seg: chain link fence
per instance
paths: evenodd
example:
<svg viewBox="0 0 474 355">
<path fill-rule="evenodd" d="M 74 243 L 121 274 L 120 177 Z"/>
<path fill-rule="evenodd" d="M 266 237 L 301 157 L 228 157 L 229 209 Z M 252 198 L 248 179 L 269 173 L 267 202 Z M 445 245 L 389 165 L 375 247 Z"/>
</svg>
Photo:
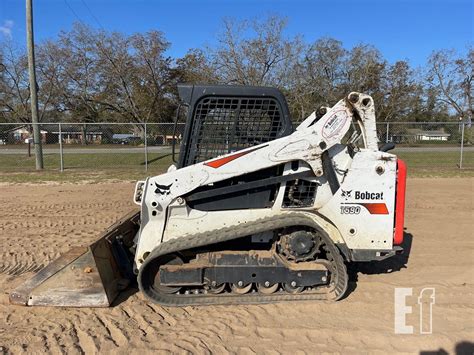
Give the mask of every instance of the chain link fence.
<svg viewBox="0 0 474 355">
<path fill-rule="evenodd" d="M 159 124 L 155 123 L 142 124 L 128 123 L 41 123 L 40 127 L 44 164 L 45 170 L 68 171 L 93 174 L 107 171 L 112 178 L 114 171 L 121 175 L 132 172 L 141 172 L 160 173 L 167 169 L 172 162 L 172 147 L 174 142 L 177 156 L 179 152 L 179 147 L 184 130 L 184 124 L 163 123 Z M 35 171 L 35 160 L 32 128 L 31 124 L 18 123 L 12 124 L 0 123 L 0 173 L 13 173 Z"/>
<path fill-rule="evenodd" d="M 92 174 L 105 171 L 120 174 L 134 172 L 142 174 L 145 170 L 148 175 L 163 173 L 172 162 L 172 147 L 174 142 L 177 157 L 184 130 L 184 124 L 162 123 L 40 123 L 45 169 L 59 171 L 75 171 Z M 395 153 L 407 161 L 408 165 L 423 169 L 474 169 L 474 152 L 470 125 L 464 123 L 442 122 L 382 122 L 377 124 L 378 137 L 381 143 L 392 142 L 396 144 Z M 32 138 L 32 125 L 23 123 L 0 123 L 0 173 L 30 172 L 35 170 L 35 159 Z"/>
<path fill-rule="evenodd" d="M 474 149 L 472 146 L 472 130 L 471 125 L 464 122 L 379 122 L 377 125 L 377 131 L 380 142 L 385 143 L 391 142 L 396 144 L 395 153 L 403 159 L 407 160 L 408 165 L 418 168 L 444 169 L 463 168 L 474 169 Z"/>
</svg>

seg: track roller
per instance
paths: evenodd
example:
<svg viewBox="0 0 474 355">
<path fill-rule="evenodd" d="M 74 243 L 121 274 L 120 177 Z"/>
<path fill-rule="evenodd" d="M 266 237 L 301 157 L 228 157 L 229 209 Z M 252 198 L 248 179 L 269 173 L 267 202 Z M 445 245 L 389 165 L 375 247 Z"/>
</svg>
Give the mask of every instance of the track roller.
<svg viewBox="0 0 474 355">
<path fill-rule="evenodd" d="M 271 284 L 267 281 L 263 283 L 258 283 L 257 286 L 258 291 L 263 294 L 271 294 L 277 291 L 279 287 L 279 283 Z"/>
<path fill-rule="evenodd" d="M 294 281 L 290 283 L 285 283 L 282 285 L 284 290 L 289 293 L 294 294 L 302 292 L 304 288 L 303 286 L 297 286 L 296 282 Z"/>
<path fill-rule="evenodd" d="M 209 285 L 205 287 L 208 293 L 213 294 L 218 294 L 223 292 L 225 288 L 226 284 L 224 283 L 223 283 L 219 285 Z"/>
<path fill-rule="evenodd" d="M 231 290 L 235 293 L 240 294 L 244 294 L 248 293 L 251 289 L 252 287 L 252 283 L 245 285 L 240 281 L 237 283 L 232 283 L 231 286 Z"/>
</svg>

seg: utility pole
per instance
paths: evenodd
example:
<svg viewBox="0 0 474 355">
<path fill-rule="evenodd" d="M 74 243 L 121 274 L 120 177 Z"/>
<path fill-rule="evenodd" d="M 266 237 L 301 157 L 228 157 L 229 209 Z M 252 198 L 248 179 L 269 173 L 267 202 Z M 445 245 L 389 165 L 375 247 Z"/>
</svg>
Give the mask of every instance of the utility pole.
<svg viewBox="0 0 474 355">
<path fill-rule="evenodd" d="M 26 16 L 27 38 L 28 61 L 31 104 L 33 130 L 34 146 L 36 161 L 36 170 L 40 170 L 43 169 L 43 159 L 40 128 L 38 122 L 38 112 L 37 87 L 35 69 L 34 43 L 33 26 L 33 15 L 32 0 L 26 0 Z"/>
</svg>

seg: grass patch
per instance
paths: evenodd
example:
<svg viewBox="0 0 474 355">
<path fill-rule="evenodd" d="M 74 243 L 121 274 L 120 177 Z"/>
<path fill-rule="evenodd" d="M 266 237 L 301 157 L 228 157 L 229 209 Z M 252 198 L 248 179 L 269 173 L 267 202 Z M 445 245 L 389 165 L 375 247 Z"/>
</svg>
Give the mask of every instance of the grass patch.
<svg viewBox="0 0 474 355">
<path fill-rule="evenodd" d="M 408 177 L 470 177 L 474 176 L 474 152 L 464 152 L 463 157 L 463 169 L 459 169 L 458 167 L 460 156 L 460 152 L 405 152 L 407 151 L 399 152 L 395 150 L 394 152 L 398 157 L 406 162 L 408 167 Z"/>
<path fill-rule="evenodd" d="M 97 154 L 79 153 L 75 154 L 64 154 L 65 172 L 59 172 L 59 154 L 48 154 L 44 155 L 45 171 L 35 171 L 35 158 L 19 154 L 0 154 L 0 183 L 9 183 L 80 182 L 100 182 L 113 180 L 126 181 L 134 181 L 163 173 L 172 163 L 171 155 L 164 153 L 148 153 L 148 171 L 146 171 L 143 153 L 121 153 L 113 154 L 109 153 Z M 474 177 L 474 152 L 465 152 L 463 165 L 466 169 L 459 169 L 459 152 L 398 152 L 394 152 L 407 163 L 409 177 Z"/>
<path fill-rule="evenodd" d="M 137 148 L 144 149 L 144 145 L 135 145 L 129 144 L 125 145 L 117 144 L 90 144 L 86 145 L 76 144 L 64 144 L 63 148 L 66 153 L 68 149 L 80 150 L 94 150 L 98 149 L 109 150 L 116 150 L 133 148 Z M 10 144 L 6 145 L 0 145 L 0 152 L 3 150 L 17 150 L 22 153 L 24 152 L 26 153 L 28 148 L 26 144 Z M 50 143 L 42 145 L 43 150 L 50 149 L 59 149 L 60 147 L 59 143 Z M 35 146 L 31 145 L 31 151 L 34 152 L 34 147 Z M 148 147 L 153 147 L 153 145 L 148 145 Z M 161 145 L 158 147 L 166 147 Z"/>
<path fill-rule="evenodd" d="M 145 171 L 144 153 L 116 153 L 118 154 L 108 153 L 103 154 L 97 153 L 75 153 L 73 154 L 64 154 L 64 165 L 66 170 L 83 169 L 94 169 L 98 170 L 107 169 L 114 169 L 133 168 L 139 170 Z M 0 172 L 18 172 L 31 171 L 35 169 L 35 156 L 27 157 L 26 155 L 12 154 L 0 154 Z M 171 163 L 171 155 L 162 153 L 148 153 L 148 168 L 157 168 L 168 167 Z M 46 170 L 59 170 L 60 162 L 59 154 L 44 154 L 44 166 Z"/>
<path fill-rule="evenodd" d="M 106 170 L 98 171 L 86 169 L 81 171 L 67 170 L 61 172 L 57 170 L 51 170 L 24 172 L 12 172 L 0 174 L 0 183 L 81 183 L 97 183 L 111 181 L 134 181 L 142 179 L 147 175 L 144 171 L 141 175 L 135 170 L 128 170 L 116 171 Z"/>
<path fill-rule="evenodd" d="M 64 161 L 65 170 L 62 173 L 59 168 L 60 163 L 58 154 L 49 154 L 44 156 L 44 162 L 45 170 L 41 171 L 35 171 L 35 156 L 29 157 L 22 155 L 11 154 L 5 155 L 0 155 L 0 182 L 22 183 L 29 182 L 35 183 L 46 182 L 78 182 L 82 181 L 99 182 L 107 180 L 137 180 L 142 179 L 147 176 L 151 176 L 163 173 L 172 163 L 171 155 L 159 153 L 148 153 L 148 171 L 145 171 L 145 166 L 144 155 L 141 153 L 127 153 L 113 154 L 107 153 L 105 154 L 64 154 Z"/>
</svg>

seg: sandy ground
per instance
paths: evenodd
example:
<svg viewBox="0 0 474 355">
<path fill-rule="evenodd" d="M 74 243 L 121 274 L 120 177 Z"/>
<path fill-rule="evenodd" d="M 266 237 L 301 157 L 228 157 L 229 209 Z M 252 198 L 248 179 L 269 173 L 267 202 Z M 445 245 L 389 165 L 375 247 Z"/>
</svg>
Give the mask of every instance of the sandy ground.
<svg viewBox="0 0 474 355">
<path fill-rule="evenodd" d="M 400 257 L 375 265 L 362 265 L 352 270 L 351 291 L 345 299 L 336 303 L 293 303 L 253 306 L 222 306 L 167 308 L 147 303 L 138 292 L 123 298 L 116 306 L 106 309 L 27 308 L 8 305 L 8 292 L 16 285 L 33 274 L 34 270 L 47 263 L 72 246 L 86 244 L 94 240 L 98 232 L 112 223 L 131 208 L 132 184 L 119 183 L 109 184 L 36 186 L 32 185 L 0 186 L 0 352 L 100 353 L 142 353 L 154 350 L 177 353 L 235 353 L 294 354 L 327 352 L 362 353 L 445 351 L 449 353 L 473 353 L 474 331 L 474 264 L 473 179 L 410 179 L 408 185 L 406 241 L 412 241 L 410 258 Z M 407 305 L 413 306 L 413 314 L 407 316 L 406 323 L 414 326 L 414 335 L 394 334 L 394 287 L 413 287 L 413 296 L 406 299 Z M 433 331 L 431 335 L 420 334 L 417 299 L 423 287 L 435 287 L 436 299 L 433 309 Z"/>
</svg>

